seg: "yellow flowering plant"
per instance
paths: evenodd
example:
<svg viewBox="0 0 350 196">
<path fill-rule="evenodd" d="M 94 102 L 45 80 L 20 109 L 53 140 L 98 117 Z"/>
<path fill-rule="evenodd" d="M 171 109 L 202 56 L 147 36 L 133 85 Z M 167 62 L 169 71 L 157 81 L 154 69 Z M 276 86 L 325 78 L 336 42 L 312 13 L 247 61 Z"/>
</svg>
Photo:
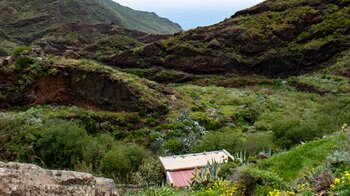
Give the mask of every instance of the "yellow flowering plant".
<svg viewBox="0 0 350 196">
<path fill-rule="evenodd" d="M 280 191 L 276 189 L 272 190 L 274 191 L 270 191 L 268 196 L 291 196 L 295 195 L 295 192 L 293 191 Z"/>
<path fill-rule="evenodd" d="M 335 178 L 333 184 L 330 185 L 330 190 L 333 191 L 350 191 L 350 173 L 349 171 L 345 171 L 340 178 Z"/>
<path fill-rule="evenodd" d="M 200 190 L 201 194 L 199 195 L 214 195 L 227 196 L 231 196 L 238 192 L 239 190 L 239 185 L 230 183 L 229 181 L 225 180 L 217 180 L 215 181 L 207 186 L 208 187 L 203 188 Z"/>
</svg>

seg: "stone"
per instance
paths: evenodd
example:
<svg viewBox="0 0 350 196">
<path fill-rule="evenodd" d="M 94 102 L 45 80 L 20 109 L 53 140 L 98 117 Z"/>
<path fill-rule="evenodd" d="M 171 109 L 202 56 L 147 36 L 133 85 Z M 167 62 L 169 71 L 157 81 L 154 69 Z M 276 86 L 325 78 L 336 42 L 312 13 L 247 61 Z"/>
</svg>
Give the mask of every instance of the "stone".
<svg viewBox="0 0 350 196">
<path fill-rule="evenodd" d="M 261 160 L 266 159 L 270 156 L 269 155 L 265 153 L 261 152 L 257 155 L 257 159 Z"/>
<path fill-rule="evenodd" d="M 70 59 L 79 59 L 80 57 L 80 55 L 72 50 L 66 50 L 63 55 L 65 58 Z"/>
<path fill-rule="evenodd" d="M 174 104 L 177 100 L 176 96 L 174 95 L 172 95 L 168 98 L 172 101 L 170 102 L 174 102 Z"/>
<path fill-rule="evenodd" d="M 104 178 L 97 178 L 90 174 L 72 171 L 52 170 L 47 170 L 31 164 L 13 163 L 15 162 L 6 163 L 0 162 L 0 195 L 28 195 L 32 196 L 47 195 L 68 195 L 101 196 L 115 196 L 119 195 L 113 180 Z"/>
<path fill-rule="evenodd" d="M 14 61 L 14 59 L 10 56 L 7 57 L 2 60 L 2 66 L 6 66 L 11 65 Z"/>
<path fill-rule="evenodd" d="M 19 54 L 22 56 L 29 56 L 30 51 L 28 50 L 24 50 Z"/>
<path fill-rule="evenodd" d="M 46 56 L 45 55 L 44 51 L 40 48 L 39 47 L 37 48 L 31 48 L 33 49 L 29 52 L 29 56 L 32 57 L 34 57 L 38 59 L 42 59 Z"/>
<path fill-rule="evenodd" d="M 206 115 L 213 119 L 216 119 L 218 117 L 218 113 L 217 109 L 213 108 L 210 108 L 206 110 Z"/>
</svg>

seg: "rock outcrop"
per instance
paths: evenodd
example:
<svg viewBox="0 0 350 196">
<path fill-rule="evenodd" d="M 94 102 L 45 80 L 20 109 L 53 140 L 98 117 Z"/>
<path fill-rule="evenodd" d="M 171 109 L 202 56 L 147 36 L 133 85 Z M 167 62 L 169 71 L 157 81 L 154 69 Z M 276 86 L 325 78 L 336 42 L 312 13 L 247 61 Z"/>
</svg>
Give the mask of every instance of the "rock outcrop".
<svg viewBox="0 0 350 196">
<path fill-rule="evenodd" d="M 54 195 L 94 196 L 117 196 L 118 193 L 113 180 L 104 178 L 97 178 L 90 174 L 70 171 L 50 170 L 43 169 L 35 165 L 30 164 L 12 163 L 14 162 L 6 163 L 0 162 L 0 195 L 25 195 L 31 196 Z"/>
<path fill-rule="evenodd" d="M 4 57 L 6 58 L 2 59 L 2 64 L 1 62 L 0 67 L 2 66 L 6 66 L 11 65 L 14 61 L 14 60 L 11 56 L 7 56 L 9 57 Z"/>
<path fill-rule="evenodd" d="M 150 43 L 170 37 L 167 35 L 153 35 L 138 31 L 123 28 L 118 26 L 107 24 L 97 24 L 75 23 L 67 23 L 56 28 L 51 32 L 48 33 L 41 38 L 36 39 L 33 44 L 42 47 L 46 53 L 59 55 L 63 55 L 66 50 L 71 50 L 76 51 L 85 58 L 100 60 L 106 56 L 118 54 L 129 49 L 144 45 L 145 44 Z"/>
<path fill-rule="evenodd" d="M 80 57 L 80 55 L 74 51 L 72 50 L 66 50 L 63 55 L 65 58 L 70 59 L 79 59 Z"/>
<path fill-rule="evenodd" d="M 19 61 L 15 61 L 15 66 L 4 66 L 0 68 L 0 108 L 4 109 L 16 106 L 39 105 L 51 104 L 64 105 L 75 105 L 86 109 L 122 112 L 156 112 L 160 114 L 164 114 L 168 111 L 169 103 L 167 96 L 177 93 L 171 89 L 126 73 L 98 64 L 84 60 L 77 60 L 60 58 L 49 61 L 46 57 L 41 60 L 30 55 L 24 56 L 22 51 Z M 25 53 L 31 54 L 33 51 L 25 51 Z"/>
</svg>

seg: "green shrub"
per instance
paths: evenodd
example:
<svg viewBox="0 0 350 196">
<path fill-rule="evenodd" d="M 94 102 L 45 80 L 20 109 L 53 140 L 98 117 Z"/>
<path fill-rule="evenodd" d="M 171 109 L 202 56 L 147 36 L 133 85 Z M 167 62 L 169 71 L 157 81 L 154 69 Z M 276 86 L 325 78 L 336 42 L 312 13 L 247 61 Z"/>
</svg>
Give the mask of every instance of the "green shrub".
<svg viewBox="0 0 350 196">
<path fill-rule="evenodd" d="M 19 123 L 19 119 L 5 114 L 0 113 L 0 118 L 1 116 L 0 123 L 0 160 L 6 160 L 8 161 L 13 160 L 18 157 L 16 157 L 17 152 L 13 151 L 18 148 L 13 149 L 13 148 L 12 144 L 16 144 L 12 141 L 19 139 Z"/>
<path fill-rule="evenodd" d="M 150 144 L 153 148 L 155 147 L 162 150 L 164 154 L 184 154 L 189 152 L 191 147 L 195 145 L 199 141 L 197 140 L 201 138 L 207 133 L 206 129 L 202 126 L 196 121 L 191 118 L 190 119 L 189 110 L 185 110 L 177 116 L 175 120 L 168 124 L 161 127 L 164 128 L 169 128 L 166 133 L 160 134 L 156 139 L 153 134 L 153 139 Z"/>
<path fill-rule="evenodd" d="M 247 134 L 243 140 L 242 149 L 243 149 L 249 154 L 254 155 L 262 151 L 264 151 L 272 149 L 274 146 L 273 140 L 273 136 L 271 132 L 256 132 L 258 133 Z"/>
<path fill-rule="evenodd" d="M 6 52 L 4 49 L 0 48 L 0 57 L 3 57 L 8 56 L 7 50 Z"/>
<path fill-rule="evenodd" d="M 150 157 L 150 153 L 147 150 L 140 146 L 136 144 L 124 144 L 116 147 L 122 149 L 127 156 L 131 163 L 131 169 L 134 171 L 138 170 L 143 161 L 147 158 Z"/>
<path fill-rule="evenodd" d="M 304 121 L 292 117 L 288 118 L 287 118 L 273 122 L 272 126 L 272 130 L 274 134 L 276 144 L 280 147 L 288 149 L 294 145 L 299 144 L 302 142 L 304 142 L 312 140 L 323 135 L 323 133 L 319 131 L 318 127 L 317 127 L 316 123 L 311 120 L 309 121 Z"/>
<path fill-rule="evenodd" d="M 215 120 L 211 118 L 204 113 L 200 112 L 196 112 L 191 115 L 192 118 L 197 121 L 202 125 L 204 126 L 206 130 L 217 130 L 221 128 L 221 122 L 217 120 Z"/>
<path fill-rule="evenodd" d="M 79 119 L 81 120 L 81 124 L 85 127 L 86 131 L 90 134 L 95 134 L 99 132 L 99 124 L 94 118 L 93 114 L 89 113 L 88 113 L 84 115 Z"/>
<path fill-rule="evenodd" d="M 154 195 L 155 196 L 169 196 L 182 195 L 186 195 L 186 193 L 182 190 L 174 189 L 176 188 L 168 186 L 164 186 L 162 187 L 149 187 L 146 189 L 136 193 L 132 192 L 133 193 L 129 193 L 129 195 L 146 196 Z"/>
<path fill-rule="evenodd" d="M 222 165 L 221 170 L 219 172 L 219 176 L 220 178 L 225 179 L 232 174 L 233 170 L 239 166 L 240 166 L 240 165 L 233 161 L 229 161 L 231 162 L 228 162 Z"/>
<path fill-rule="evenodd" d="M 130 144 L 118 143 L 104 156 L 101 162 L 101 171 L 105 176 L 113 178 L 119 182 L 127 182 L 132 176 L 131 174 L 137 171 L 142 164 L 144 160 L 150 157 L 150 153 L 142 147 L 135 144 Z"/>
<path fill-rule="evenodd" d="M 87 140 L 88 145 L 85 145 L 82 151 L 82 161 L 78 163 L 75 167 L 84 172 L 90 172 L 88 171 L 82 170 L 85 166 L 92 171 L 97 172 L 97 174 L 100 167 L 100 160 L 104 157 L 106 153 L 112 149 L 116 142 L 115 141 L 113 137 L 109 134 L 103 134 L 96 137 L 89 137 Z"/>
<path fill-rule="evenodd" d="M 17 57 L 16 60 L 16 69 L 19 70 L 27 68 L 31 65 L 33 65 L 36 61 L 33 59 L 29 57 L 24 56 L 22 57 Z"/>
<path fill-rule="evenodd" d="M 220 150 L 225 149 L 232 154 L 242 149 L 242 142 L 238 133 L 233 130 L 227 129 L 223 131 L 210 132 L 203 137 L 198 144 L 193 147 L 193 151 L 197 152 L 210 151 Z"/>
<path fill-rule="evenodd" d="M 144 160 L 142 164 L 139 168 L 139 170 L 132 175 L 132 182 L 141 186 L 148 186 L 146 187 L 159 185 L 161 184 L 162 174 L 162 168 L 160 164 L 159 160 L 154 160 L 153 158 L 149 158 L 145 160 Z"/>
<path fill-rule="evenodd" d="M 53 120 L 49 120 L 45 125 L 43 133 L 42 138 L 37 141 L 37 147 L 40 153 L 40 157 L 45 165 L 51 168 L 74 168 L 75 164 L 82 159 L 82 153 L 85 146 L 88 145 L 87 140 L 88 139 L 86 131 L 76 123 L 62 120 L 55 119 Z"/>
<path fill-rule="evenodd" d="M 12 52 L 12 54 L 14 57 L 18 57 L 22 52 L 26 50 L 30 51 L 32 48 L 29 46 L 18 46 L 20 47 L 16 47 Z"/>
<path fill-rule="evenodd" d="M 131 163 L 127 156 L 122 150 L 122 149 L 115 148 L 107 153 L 101 161 L 101 172 L 108 177 L 113 178 L 116 180 L 121 181 L 121 179 L 126 179 L 131 170 Z"/>
<path fill-rule="evenodd" d="M 276 173 L 264 170 L 261 170 L 257 168 L 251 167 L 247 166 L 249 167 L 244 167 L 240 168 L 235 172 L 231 178 L 231 180 L 235 182 L 244 186 L 243 190 L 245 195 L 268 195 L 268 191 L 269 191 L 275 188 L 279 188 L 283 186 L 283 179 L 279 177 Z M 258 192 L 254 191 L 258 190 Z M 266 188 L 261 188 L 264 187 Z"/>
<path fill-rule="evenodd" d="M 168 153 L 175 154 L 180 154 L 182 150 L 182 148 L 181 143 L 179 139 L 171 139 L 167 141 L 166 141 L 164 145 L 164 150 L 165 148 L 167 152 L 168 150 Z"/>
<path fill-rule="evenodd" d="M 36 112 L 30 109 L 28 111 L 19 113 L 15 115 L 9 113 L 1 114 L 0 112 L 0 144 L 0 152 L 1 150 L 0 156 L 1 160 L 13 161 L 28 162 L 34 163 L 39 161 L 40 159 L 35 148 L 35 144 L 40 137 L 41 133 L 42 121 L 41 117 L 40 117 L 34 113 Z"/>
<path fill-rule="evenodd" d="M 345 140 L 343 141 L 341 140 L 337 142 L 338 149 L 331 154 L 327 159 L 327 160 L 333 167 L 338 169 L 343 168 L 350 168 L 350 129 L 348 125 L 346 124 L 345 123 L 342 127 L 341 132 L 342 130 Z"/>
</svg>

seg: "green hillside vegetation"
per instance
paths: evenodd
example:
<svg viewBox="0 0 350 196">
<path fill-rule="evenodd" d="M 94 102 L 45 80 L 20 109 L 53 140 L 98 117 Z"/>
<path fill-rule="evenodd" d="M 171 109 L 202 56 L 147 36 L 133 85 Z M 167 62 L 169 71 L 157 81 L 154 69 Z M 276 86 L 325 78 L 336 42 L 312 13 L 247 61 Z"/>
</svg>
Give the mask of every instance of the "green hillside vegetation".
<svg viewBox="0 0 350 196">
<path fill-rule="evenodd" d="M 92 25 L 103 24 L 142 32 L 152 34 L 172 34 L 181 30 L 181 26 L 167 19 L 160 17 L 153 13 L 138 11 L 133 10 L 127 7 L 122 6 L 111 0 L 75 0 L 47 1 L 43 2 L 35 0 L 30 2 L 20 0 L 12 1 L 4 0 L 0 2 L 0 8 L 2 11 L 0 14 L 0 39 L 4 33 L 17 45 L 29 45 L 45 36 L 55 32 L 63 26 L 61 25 L 69 24 Z M 2 49 L 8 50 L 7 45 L 0 45 Z M 68 39 L 72 39 L 75 37 L 69 36 Z M 9 47 L 10 50 L 15 47 Z"/>
<path fill-rule="evenodd" d="M 126 36 L 122 36 L 116 35 L 118 36 L 111 36 L 103 38 L 95 43 L 89 45 L 82 49 L 80 53 L 84 56 L 91 58 L 91 59 L 102 60 L 110 56 L 121 53 L 122 52 L 132 48 L 143 46 L 144 44 L 136 39 Z"/>
<path fill-rule="evenodd" d="M 334 191 L 329 188 L 337 176 L 344 175 L 338 169 L 344 173 L 348 166 L 332 162 L 339 159 L 339 153 L 346 153 L 346 140 L 343 134 L 335 135 L 350 118 L 349 108 L 350 104 L 349 93 L 348 74 L 348 52 L 344 52 L 328 64 L 327 68 L 309 74 L 281 79 L 271 79 L 264 77 L 240 76 L 235 78 L 225 77 L 200 77 L 188 83 L 169 84 L 165 87 L 130 74 L 120 72 L 108 67 L 87 60 L 72 60 L 50 56 L 47 61 L 21 61 L 7 67 L 2 67 L 2 74 L 14 72 L 23 78 L 12 89 L 8 89 L 10 93 L 25 93 L 37 79 L 46 75 L 59 76 L 62 69 L 73 73 L 79 72 L 81 76 L 75 78 L 75 82 L 89 84 L 90 76 L 94 72 L 126 82 L 134 92 L 142 88 L 137 110 L 129 105 L 122 105 L 125 109 L 113 111 L 110 98 L 90 100 L 94 107 L 103 108 L 99 111 L 93 110 L 85 104 L 73 100 L 68 104 L 53 100 L 34 106 L 25 102 L 17 102 L 0 115 L 2 133 L 0 150 L 1 160 L 27 162 L 34 163 L 47 168 L 64 169 L 72 169 L 112 178 L 118 183 L 130 183 L 147 187 L 144 193 L 194 194 L 205 195 L 215 195 L 227 190 L 239 192 L 245 190 L 254 195 L 265 194 L 275 191 L 284 192 L 288 191 L 301 194 L 321 191 L 313 189 L 314 183 L 306 175 L 320 175 L 318 170 L 330 171 L 332 181 L 321 190 Z M 217 150 L 225 149 L 243 161 L 225 166 L 221 179 L 208 186 L 195 186 L 191 189 L 177 190 L 170 188 L 159 188 L 161 180 L 161 168 L 157 161 L 157 156 Z M 255 158 L 260 152 L 273 153 L 272 157 L 262 161 Z M 166 94 L 176 94 L 177 100 L 170 106 Z M 19 97 L 2 91 L 3 104 L 10 101 L 6 97 Z M 25 47 L 16 49 L 13 54 L 20 57 L 23 51 L 31 48 Z M 218 191 L 208 189 L 216 183 L 220 184 Z M 67 146 L 71 146 L 60 153 L 53 153 L 58 148 L 63 149 Z M 77 91 L 75 96 L 83 96 L 84 91 Z M 140 103 L 153 103 L 153 108 Z M 97 87 L 96 81 L 89 89 Z M 69 129 L 69 135 L 64 134 Z M 125 148 L 132 145 L 132 149 Z M 137 163 L 134 167 L 131 162 Z M 1 78 L 6 81 L 6 77 Z"/>
<path fill-rule="evenodd" d="M 349 140 L 346 139 L 346 135 L 342 134 L 318 140 L 290 149 L 289 151 L 278 153 L 265 160 L 260 161 L 256 164 L 245 165 L 234 168 L 232 164 L 226 165 L 232 168 L 229 172 L 224 174 L 230 180 L 218 180 L 199 190 L 193 189 L 187 190 L 177 190 L 169 187 L 165 187 L 158 189 L 149 189 L 137 195 L 161 194 L 184 195 L 190 194 L 193 195 L 220 195 L 224 194 L 243 195 L 267 195 L 271 196 L 278 195 L 314 195 L 314 190 L 320 188 L 325 190 L 330 188 L 335 179 L 339 179 L 345 175 L 344 169 L 338 171 L 339 163 L 343 163 L 343 159 L 333 162 L 334 158 L 338 156 L 337 154 L 342 151 L 342 146 L 348 145 Z M 350 184 L 350 180 L 349 175 L 340 182 L 336 183 L 330 194 L 340 193 L 345 195 L 349 193 L 347 188 Z M 334 177 L 333 175 L 328 183 L 327 179 L 331 174 L 330 170 L 337 170 Z M 341 190 L 337 193 L 336 189 Z"/>
<path fill-rule="evenodd" d="M 145 68 L 155 66 L 160 66 L 170 69 L 175 69 L 191 73 L 210 74 L 225 74 L 229 73 L 248 74 L 254 73 L 271 77 L 297 75 L 322 68 L 325 63 L 339 53 L 349 48 L 350 38 L 350 9 L 348 0 L 329 2 L 319 0 L 313 1 L 266 1 L 252 8 L 238 12 L 233 16 L 220 23 L 211 26 L 198 28 L 181 33 L 169 39 L 154 43 L 149 46 L 132 50 L 111 58 L 107 62 L 116 66 Z"/>
<path fill-rule="evenodd" d="M 127 28 L 149 33 L 154 34 L 172 34 L 181 30 L 181 26 L 165 18 L 161 18 L 154 13 L 148 12 L 136 11 L 132 9 L 109 0 L 107 2 L 106 0 L 102 1 L 100 0 L 100 2 L 111 9 L 121 20 L 121 24 Z"/>
<path fill-rule="evenodd" d="M 0 79 L 0 161 L 13 161 L 31 163 L 50 169 L 75 170 L 113 179 L 117 184 L 129 184 L 139 187 L 121 190 L 124 195 L 264 195 L 272 196 L 313 195 L 350 195 L 350 99 L 349 0 L 342 0 L 329 2 L 318 0 L 293 1 L 269 0 L 252 8 L 237 13 L 219 24 L 179 33 L 173 36 L 153 35 L 120 27 L 129 24 L 152 31 L 149 26 L 165 30 L 148 20 L 135 22 L 135 18 L 111 11 L 115 9 L 128 9 L 108 1 L 57 1 L 48 1 L 47 5 L 55 8 L 48 17 L 42 9 L 39 1 L 32 1 L 23 7 L 19 7 L 20 0 L 12 1 L 0 1 L 0 39 L 0 43 L 8 47 L 0 51 Z M 213 164 L 200 169 L 208 174 L 198 177 L 189 187 L 177 188 L 162 184 L 164 177 L 158 157 L 218 150 L 225 149 L 235 157 L 234 161 L 221 165 Z M 92 22 L 115 23 L 115 25 L 74 23 L 83 15 Z M 68 21 L 59 27 L 53 22 L 65 12 Z M 68 49 L 73 49 L 73 57 L 60 55 Z M 72 5 L 81 8 L 79 14 L 71 11 Z M 28 46 L 35 39 L 33 46 L 15 47 L 20 43 Z M 3 17 L 8 15 L 14 16 L 8 22 Z M 100 9 L 104 9 L 103 15 L 99 15 Z M 11 54 L 10 60 L 3 58 Z"/>
</svg>

